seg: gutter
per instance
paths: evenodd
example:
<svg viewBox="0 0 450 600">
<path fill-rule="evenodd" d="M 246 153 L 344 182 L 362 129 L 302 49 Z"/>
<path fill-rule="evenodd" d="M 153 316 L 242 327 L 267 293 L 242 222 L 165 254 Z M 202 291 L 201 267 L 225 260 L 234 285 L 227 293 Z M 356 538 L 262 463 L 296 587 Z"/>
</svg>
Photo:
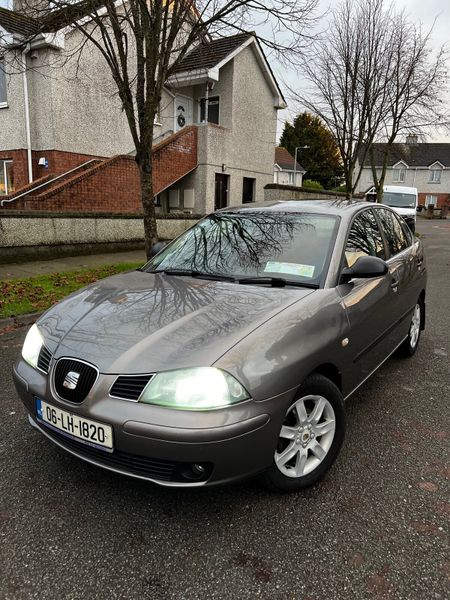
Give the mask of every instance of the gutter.
<svg viewBox="0 0 450 600">
<path fill-rule="evenodd" d="M 22 53 L 22 60 L 24 69 L 23 72 L 23 90 L 24 96 L 25 118 L 26 139 L 27 147 L 28 176 L 29 183 L 33 182 L 32 161 L 31 138 L 29 104 L 28 88 L 27 73 L 27 69 L 26 58 L 31 48 L 29 42 L 26 47 Z"/>
</svg>

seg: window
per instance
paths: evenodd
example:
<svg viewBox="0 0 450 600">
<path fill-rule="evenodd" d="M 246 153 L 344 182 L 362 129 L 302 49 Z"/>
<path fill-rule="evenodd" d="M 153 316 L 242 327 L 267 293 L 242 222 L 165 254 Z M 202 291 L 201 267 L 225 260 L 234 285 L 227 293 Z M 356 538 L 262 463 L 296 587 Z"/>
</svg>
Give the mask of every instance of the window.
<svg viewBox="0 0 450 600">
<path fill-rule="evenodd" d="M 5 195 L 10 193 L 14 191 L 13 161 L 11 160 L 0 160 L 0 195 Z"/>
<path fill-rule="evenodd" d="M 207 119 L 209 123 L 219 124 L 219 109 L 220 107 L 219 96 L 214 97 L 210 97 L 208 100 L 208 119 Z M 200 122 L 205 124 L 206 120 L 206 99 L 204 98 L 200 100 Z"/>
<path fill-rule="evenodd" d="M 393 256 L 406 249 L 410 245 L 410 241 L 406 237 L 399 219 L 393 212 L 383 209 L 381 209 L 376 212 L 380 219 L 383 231 L 385 235 L 388 244 L 390 255 Z"/>
<path fill-rule="evenodd" d="M 426 195 L 425 203 L 425 207 L 434 206 L 435 208 L 437 204 L 438 196 L 436 195 Z"/>
<path fill-rule="evenodd" d="M 254 201 L 254 197 L 255 179 L 251 178 L 243 177 L 243 184 L 242 203 L 250 203 Z"/>
<path fill-rule="evenodd" d="M 4 61 L 0 59 L 0 107 L 3 107 L 7 106 L 7 94 L 6 75 L 4 69 Z"/>
<path fill-rule="evenodd" d="M 401 183 L 405 182 L 406 176 L 406 169 L 403 165 L 393 169 L 393 182 Z"/>
<path fill-rule="evenodd" d="M 441 183 L 441 177 L 442 169 L 440 168 L 435 168 L 430 170 L 429 183 Z"/>
<path fill-rule="evenodd" d="M 347 266 L 351 267 L 360 256 L 374 256 L 385 259 L 386 255 L 383 239 L 376 220 L 371 210 L 367 210 L 359 214 L 354 220 L 351 226 L 345 250 L 345 254 Z"/>
</svg>

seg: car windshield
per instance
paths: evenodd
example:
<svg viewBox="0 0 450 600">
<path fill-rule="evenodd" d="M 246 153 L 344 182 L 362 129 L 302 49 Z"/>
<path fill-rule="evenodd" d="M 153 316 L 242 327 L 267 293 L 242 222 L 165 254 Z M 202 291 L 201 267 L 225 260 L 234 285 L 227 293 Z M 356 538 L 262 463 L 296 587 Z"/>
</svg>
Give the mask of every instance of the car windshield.
<svg viewBox="0 0 450 600">
<path fill-rule="evenodd" d="M 410 208 L 414 209 L 416 205 L 416 195 L 407 193 L 387 192 L 383 192 L 383 199 L 382 203 L 386 205 L 391 207 L 404 208 Z"/>
<path fill-rule="evenodd" d="M 144 271 L 195 272 L 197 276 L 204 274 L 224 276 L 234 279 L 249 278 L 281 279 L 318 285 L 326 271 L 339 218 L 330 215 L 298 213 L 254 212 L 250 211 L 245 213 L 216 213 L 204 219 L 173 242 L 144 266 Z"/>
</svg>

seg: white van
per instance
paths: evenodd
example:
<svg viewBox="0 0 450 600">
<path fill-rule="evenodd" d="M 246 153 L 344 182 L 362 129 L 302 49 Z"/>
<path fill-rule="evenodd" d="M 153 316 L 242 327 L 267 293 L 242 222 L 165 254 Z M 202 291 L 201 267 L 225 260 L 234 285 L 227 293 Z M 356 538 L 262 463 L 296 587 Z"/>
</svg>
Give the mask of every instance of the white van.
<svg viewBox="0 0 450 600">
<path fill-rule="evenodd" d="M 418 188 L 402 186 L 383 186 L 383 198 L 382 203 L 393 208 L 407 223 L 412 231 L 415 232 L 417 208 L 418 204 Z"/>
</svg>

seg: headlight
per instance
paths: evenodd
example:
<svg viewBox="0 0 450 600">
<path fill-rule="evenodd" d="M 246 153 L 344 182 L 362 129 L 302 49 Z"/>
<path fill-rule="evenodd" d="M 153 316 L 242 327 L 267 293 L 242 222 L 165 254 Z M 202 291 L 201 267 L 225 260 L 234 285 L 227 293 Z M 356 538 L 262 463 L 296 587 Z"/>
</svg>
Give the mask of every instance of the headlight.
<svg viewBox="0 0 450 600">
<path fill-rule="evenodd" d="M 36 368 L 40 351 L 43 345 L 44 341 L 42 336 L 36 324 L 34 324 L 28 332 L 23 345 L 22 352 L 22 356 L 27 363 Z"/>
<path fill-rule="evenodd" d="M 142 395 L 140 401 L 146 403 L 164 406 L 177 409 L 192 410 L 209 410 L 228 406 L 247 399 L 250 397 L 247 391 L 233 376 L 214 367 L 195 368 L 183 369 L 160 373 L 154 376 L 147 386 Z"/>
</svg>

